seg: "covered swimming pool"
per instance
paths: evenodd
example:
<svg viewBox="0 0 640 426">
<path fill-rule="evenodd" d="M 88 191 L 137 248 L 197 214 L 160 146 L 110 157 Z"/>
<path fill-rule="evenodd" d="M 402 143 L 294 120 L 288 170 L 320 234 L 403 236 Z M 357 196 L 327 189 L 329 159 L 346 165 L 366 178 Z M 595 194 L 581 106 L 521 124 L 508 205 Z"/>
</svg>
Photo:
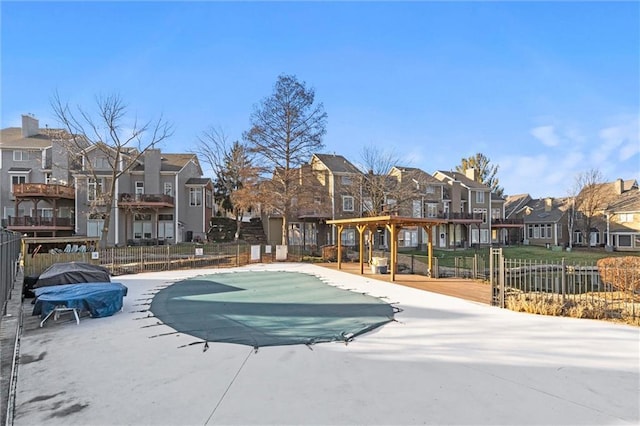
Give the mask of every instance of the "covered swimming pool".
<svg viewBox="0 0 640 426">
<path fill-rule="evenodd" d="M 361 293 L 338 288 L 328 284 L 313 274 L 285 271 L 244 271 L 204 275 L 177 282 L 161 290 L 154 296 L 150 308 L 155 317 L 178 332 L 195 336 L 207 342 L 223 342 L 249 345 L 253 347 L 304 344 L 338 341 L 348 342 L 357 336 L 393 321 L 396 308 L 380 299 Z"/>
</svg>

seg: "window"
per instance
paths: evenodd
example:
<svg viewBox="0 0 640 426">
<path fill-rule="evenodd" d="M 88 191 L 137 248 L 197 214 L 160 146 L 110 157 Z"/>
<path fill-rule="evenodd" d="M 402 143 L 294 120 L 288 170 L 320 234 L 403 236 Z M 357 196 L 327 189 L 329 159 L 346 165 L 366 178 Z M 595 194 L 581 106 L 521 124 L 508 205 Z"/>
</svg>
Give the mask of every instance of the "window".
<svg viewBox="0 0 640 426">
<path fill-rule="evenodd" d="M 562 226 L 559 222 L 557 225 L 556 223 L 556 228 L 557 236 L 558 238 L 562 238 Z"/>
<path fill-rule="evenodd" d="M 142 181 L 136 181 L 135 184 L 135 194 L 138 195 L 144 194 L 144 182 Z"/>
<path fill-rule="evenodd" d="M 432 218 L 437 217 L 438 213 L 438 204 L 436 203 L 431 203 L 427 204 L 427 217 Z"/>
<path fill-rule="evenodd" d="M 487 209 L 485 208 L 474 208 L 473 211 L 474 215 L 477 214 L 481 215 L 483 223 L 487 223 Z"/>
<path fill-rule="evenodd" d="M 289 231 L 288 240 L 289 244 L 294 245 L 301 245 L 302 243 L 302 239 L 301 224 L 296 222 L 295 223 L 291 223 L 289 226 Z"/>
<path fill-rule="evenodd" d="M 626 223 L 633 222 L 633 213 L 620 213 L 621 214 L 618 214 L 620 224 L 621 223 Z"/>
<path fill-rule="evenodd" d="M 531 224 L 527 226 L 527 234 L 529 239 L 553 239 L 553 234 L 552 232 L 553 228 L 553 224 Z"/>
<path fill-rule="evenodd" d="M 111 169 L 108 158 L 100 156 L 101 157 L 95 157 L 93 160 L 93 165 L 94 169 Z"/>
<path fill-rule="evenodd" d="M 134 238 L 137 239 L 145 238 L 147 239 L 152 237 L 152 233 L 151 214 L 136 213 L 134 216 L 133 230 Z"/>
<path fill-rule="evenodd" d="M 618 247 L 631 247 L 631 236 L 629 235 L 618 235 Z"/>
<path fill-rule="evenodd" d="M 582 244 L 582 235 L 581 231 L 577 230 L 579 231 L 574 231 L 574 236 L 573 240 L 575 244 Z"/>
<path fill-rule="evenodd" d="M 158 214 L 158 239 L 173 239 L 174 233 L 173 214 Z"/>
<path fill-rule="evenodd" d="M 397 203 L 395 199 L 387 198 L 386 203 L 386 211 L 389 213 L 398 211 L 397 210 Z"/>
<path fill-rule="evenodd" d="M 351 228 L 347 228 L 342 231 L 341 236 L 342 245 L 347 246 L 355 246 L 356 242 L 356 237 L 355 233 L 356 233 L 355 229 Z"/>
<path fill-rule="evenodd" d="M 14 213 L 16 208 L 12 207 L 5 207 L 4 212 L 4 218 L 6 219 L 10 217 L 16 217 Z M 19 208 L 17 217 L 23 217 L 25 216 L 25 212 L 24 208 Z"/>
<path fill-rule="evenodd" d="M 13 153 L 13 160 L 16 161 L 21 161 L 38 160 L 41 156 L 39 152 L 40 151 L 30 150 L 14 150 Z"/>
<path fill-rule="evenodd" d="M 87 195 L 87 201 L 94 201 L 98 200 L 103 192 L 104 182 L 102 178 L 96 180 L 92 178 L 88 178 Z"/>
<path fill-rule="evenodd" d="M 53 216 L 53 209 L 51 208 L 40 208 L 42 209 L 37 209 L 35 213 L 35 216 L 45 218 L 52 218 Z M 33 209 L 32 208 L 31 215 L 33 218 L 34 214 Z"/>
<path fill-rule="evenodd" d="M 189 199 L 190 206 L 201 206 L 202 204 L 202 191 L 198 188 L 190 188 Z"/>
<path fill-rule="evenodd" d="M 373 210 L 373 202 L 371 198 L 365 198 L 363 201 L 363 211 L 366 212 L 372 212 Z"/>
<path fill-rule="evenodd" d="M 205 193 L 205 200 L 206 204 L 204 205 L 208 208 L 211 208 L 213 204 L 212 201 L 212 193 L 210 190 L 206 190 Z"/>
<path fill-rule="evenodd" d="M 351 212 L 354 211 L 354 198 L 351 196 L 343 196 L 343 211 L 347 212 Z"/>
<path fill-rule="evenodd" d="M 421 201 L 419 200 L 413 200 L 412 205 L 412 217 L 414 217 L 418 218 L 422 217 L 422 208 Z"/>
<path fill-rule="evenodd" d="M 500 219 L 502 215 L 502 210 L 499 208 L 492 208 L 492 219 Z"/>
<path fill-rule="evenodd" d="M 26 183 L 26 175 L 12 175 L 12 192 L 14 192 L 14 185 Z"/>
<path fill-rule="evenodd" d="M 485 196 L 484 192 L 480 191 L 476 191 L 476 203 L 480 203 L 481 204 L 485 202 Z"/>
<path fill-rule="evenodd" d="M 341 183 L 344 185 L 351 185 L 352 181 L 351 176 L 341 176 Z"/>
<path fill-rule="evenodd" d="M 87 236 L 92 237 L 100 237 L 102 233 L 104 226 L 104 221 L 105 217 L 104 213 L 93 213 L 89 215 L 87 222 Z"/>
<path fill-rule="evenodd" d="M 173 196 L 172 183 L 170 182 L 165 182 L 164 185 L 164 195 Z"/>
<path fill-rule="evenodd" d="M 435 186 L 431 185 L 427 185 L 426 188 L 426 194 L 434 194 L 435 192 Z"/>
</svg>

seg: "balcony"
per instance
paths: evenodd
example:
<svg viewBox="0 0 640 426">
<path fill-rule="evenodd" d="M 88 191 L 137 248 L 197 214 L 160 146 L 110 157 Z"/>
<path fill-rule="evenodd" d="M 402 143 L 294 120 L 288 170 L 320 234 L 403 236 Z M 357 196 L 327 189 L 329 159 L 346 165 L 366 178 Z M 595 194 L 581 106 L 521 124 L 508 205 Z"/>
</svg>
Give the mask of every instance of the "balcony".
<svg viewBox="0 0 640 426">
<path fill-rule="evenodd" d="M 445 212 L 447 213 L 442 213 L 438 215 L 439 218 L 446 219 L 452 222 L 471 223 L 483 223 L 483 215 L 480 213 L 466 213 L 462 212 L 458 213 L 450 212 Z"/>
<path fill-rule="evenodd" d="M 161 194 L 143 194 L 121 193 L 118 198 L 119 207 L 138 208 L 155 208 L 174 207 L 174 199 L 172 196 Z"/>
<path fill-rule="evenodd" d="M 45 198 L 52 199 L 56 198 L 63 199 L 75 199 L 75 189 L 71 186 L 56 184 L 34 183 L 13 184 L 13 195 L 17 198 Z"/>
<path fill-rule="evenodd" d="M 298 218 L 302 220 L 307 219 L 331 219 L 331 213 L 327 209 L 317 208 L 303 208 L 299 209 L 297 214 Z"/>
<path fill-rule="evenodd" d="M 39 217 L 23 216 L 21 217 L 10 217 L 6 219 L 2 219 L 2 225 L 8 229 L 19 232 L 32 231 L 48 231 L 67 230 L 71 231 L 75 229 L 75 218 L 49 217 Z"/>
<path fill-rule="evenodd" d="M 500 218 L 496 219 L 492 219 L 492 227 L 495 228 L 513 228 L 524 227 L 524 219 L 520 218 L 521 219 L 507 219 Z"/>
</svg>

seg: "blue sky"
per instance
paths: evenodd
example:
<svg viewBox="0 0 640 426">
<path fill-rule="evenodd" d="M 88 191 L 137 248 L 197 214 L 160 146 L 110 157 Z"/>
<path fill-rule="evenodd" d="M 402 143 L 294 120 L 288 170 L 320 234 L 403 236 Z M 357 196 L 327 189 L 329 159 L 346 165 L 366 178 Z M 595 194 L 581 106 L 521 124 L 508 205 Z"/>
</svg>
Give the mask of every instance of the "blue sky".
<svg viewBox="0 0 640 426">
<path fill-rule="evenodd" d="M 19 126 L 21 114 L 32 113 L 44 124 L 56 127 L 49 101 L 56 90 L 69 103 L 92 107 L 96 95 L 119 93 L 127 103 L 132 116 L 150 120 L 162 115 L 174 124 L 175 135 L 161 147 L 166 153 L 192 150 L 200 134 L 212 126 L 221 129 L 234 141 L 249 127 L 252 108 L 270 93 L 279 74 L 293 74 L 316 90 L 316 99 L 323 103 L 329 118 L 324 152 L 341 154 L 359 164 L 364 146 L 374 146 L 399 158 L 401 164 L 420 168 L 429 173 L 452 169 L 465 157 L 481 152 L 500 168 L 498 176 L 506 194 L 529 193 L 535 197 L 567 195 L 576 174 L 592 168 L 600 169 L 606 179 L 640 179 L 640 2 L 141 2 L 1 2 L 1 128 Z"/>
</svg>

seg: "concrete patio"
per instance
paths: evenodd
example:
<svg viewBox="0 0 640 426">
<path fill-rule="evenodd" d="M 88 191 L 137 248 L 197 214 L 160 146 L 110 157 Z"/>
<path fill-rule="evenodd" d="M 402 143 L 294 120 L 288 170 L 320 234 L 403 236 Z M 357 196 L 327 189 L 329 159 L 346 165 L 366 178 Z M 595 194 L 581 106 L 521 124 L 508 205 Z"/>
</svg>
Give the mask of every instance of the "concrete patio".
<svg viewBox="0 0 640 426">
<path fill-rule="evenodd" d="M 640 424 L 640 330 L 636 327 L 589 320 L 528 315 L 385 281 L 383 276 L 353 274 L 318 265 L 290 263 L 246 266 L 234 270 L 283 270 L 311 273 L 322 277 L 328 284 L 379 297 L 402 309 L 391 323 L 346 343 L 265 347 L 259 349 L 235 344 L 209 343 L 207 351 L 202 341 L 185 334 L 173 334 L 146 310 L 154 293 L 168 284 L 192 276 L 230 270 L 187 270 L 113 277 L 129 288 L 123 311 L 107 318 L 82 317 L 78 326 L 70 315 L 39 328 L 39 318 L 31 315 L 32 304 L 23 304 L 24 326 L 21 340 L 13 425 L 201 425 L 212 424 L 369 425 L 462 424 L 469 425 Z"/>
</svg>

